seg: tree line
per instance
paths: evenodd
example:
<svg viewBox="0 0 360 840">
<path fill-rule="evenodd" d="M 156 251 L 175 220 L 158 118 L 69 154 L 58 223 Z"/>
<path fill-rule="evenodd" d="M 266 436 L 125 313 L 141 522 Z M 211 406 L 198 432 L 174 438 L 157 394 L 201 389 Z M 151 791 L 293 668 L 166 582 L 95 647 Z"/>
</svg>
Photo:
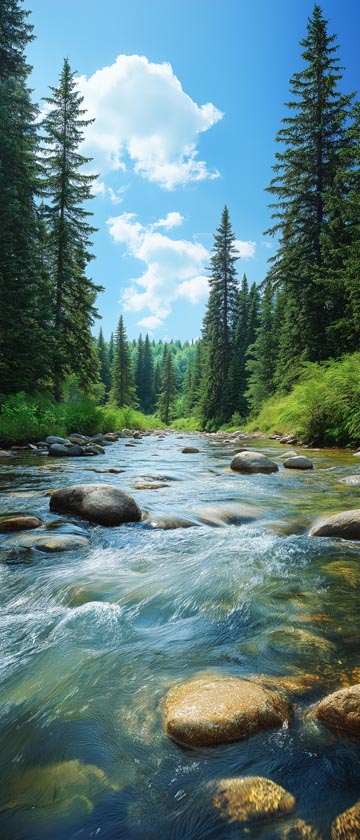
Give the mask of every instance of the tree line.
<svg viewBox="0 0 360 840">
<path fill-rule="evenodd" d="M 238 254 L 228 208 L 224 208 L 214 239 L 209 268 L 209 295 L 200 339 L 191 343 L 170 342 L 165 345 L 142 336 L 135 342 L 128 342 L 122 315 L 115 335 L 107 343 L 101 329 L 97 341 L 91 334 L 97 314 L 95 303 L 100 288 L 86 274 L 92 258 L 91 240 L 94 233 L 89 206 L 93 177 L 83 173 L 88 160 L 78 152 L 88 121 L 69 62 L 65 59 L 57 88 L 51 88 L 41 123 L 27 83 L 30 69 L 25 60 L 25 50 L 34 35 L 20 0 L 3 0 L 0 13 L 0 184 L 2 199 L 0 210 L 0 394 L 39 389 L 50 390 L 59 401 L 69 374 L 75 376 L 83 391 L 92 391 L 102 403 L 139 406 L 146 415 L 156 411 L 166 424 L 176 417 L 192 417 L 198 427 L 211 429 L 225 423 L 239 423 L 259 410 L 265 399 L 275 393 L 287 393 L 298 380 L 307 362 L 321 363 L 360 350 L 360 104 L 353 93 L 344 93 L 336 37 L 330 33 L 320 6 L 315 4 L 302 45 L 302 69 L 290 78 L 290 96 L 277 138 L 278 147 L 269 191 L 272 222 L 267 234 L 274 238 L 275 249 L 262 285 L 249 285 L 246 275 L 239 279 L 237 269 Z"/>
</svg>

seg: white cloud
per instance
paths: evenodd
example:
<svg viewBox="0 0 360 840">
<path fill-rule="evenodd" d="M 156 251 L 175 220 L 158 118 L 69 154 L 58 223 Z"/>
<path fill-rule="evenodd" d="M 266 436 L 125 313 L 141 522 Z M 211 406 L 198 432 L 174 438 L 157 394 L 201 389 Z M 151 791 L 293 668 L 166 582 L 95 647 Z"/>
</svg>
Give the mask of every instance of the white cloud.
<svg viewBox="0 0 360 840">
<path fill-rule="evenodd" d="M 136 173 L 168 190 L 190 182 L 218 177 L 219 172 L 209 170 L 205 161 L 199 160 L 197 147 L 199 136 L 221 120 L 223 115 L 211 102 L 200 106 L 186 94 L 169 63 L 158 64 L 150 62 L 145 56 L 133 55 L 119 55 L 114 63 L 95 72 L 91 77 L 81 76 L 77 81 L 89 117 L 96 119 L 86 130 L 85 150 L 93 159 L 103 178 L 110 170 L 125 170 L 128 158 Z"/>
<path fill-rule="evenodd" d="M 109 198 L 112 203 L 117 204 L 122 203 L 124 199 L 124 195 L 128 188 L 126 184 L 114 190 L 111 186 L 107 187 L 104 181 L 96 180 L 91 189 L 92 193 L 96 196 L 100 196 L 105 199 L 105 198 Z"/>
<path fill-rule="evenodd" d="M 115 242 L 125 245 L 128 254 L 142 261 L 146 267 L 142 275 L 130 281 L 122 296 L 122 303 L 125 309 L 138 313 L 147 308 L 150 314 L 137 323 L 151 330 L 160 326 L 172 310 L 172 304 L 179 298 L 185 299 L 194 304 L 205 298 L 208 291 L 208 282 L 204 272 L 209 256 L 208 251 L 199 243 L 183 239 L 173 239 L 157 230 L 159 221 L 146 227 L 139 222 L 134 214 L 124 213 L 108 220 L 110 234 Z M 167 220 L 169 215 L 180 217 L 180 214 L 168 214 L 165 220 L 160 220 L 162 223 Z"/>
<path fill-rule="evenodd" d="M 254 257 L 256 248 L 256 243 L 252 241 L 235 240 L 235 247 L 238 254 L 239 258 L 248 259 Z"/>
<path fill-rule="evenodd" d="M 162 227 L 168 230 L 181 225 L 184 220 L 184 218 L 179 212 L 175 211 L 173 212 L 169 212 L 166 217 L 155 222 L 152 226 L 154 228 L 160 228 Z"/>
<path fill-rule="evenodd" d="M 274 243 L 271 241 L 267 240 L 263 240 L 262 242 L 262 246 L 267 249 L 271 251 L 274 247 Z"/>
</svg>

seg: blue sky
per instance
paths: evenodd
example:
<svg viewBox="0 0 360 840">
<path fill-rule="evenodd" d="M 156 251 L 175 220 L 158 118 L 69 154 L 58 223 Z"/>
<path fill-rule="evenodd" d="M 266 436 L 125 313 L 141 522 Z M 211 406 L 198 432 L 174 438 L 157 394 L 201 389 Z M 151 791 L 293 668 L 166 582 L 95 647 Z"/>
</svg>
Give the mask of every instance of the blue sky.
<svg viewBox="0 0 360 840">
<path fill-rule="evenodd" d="M 99 175 L 92 207 L 98 232 L 94 238 L 95 259 L 91 265 L 93 279 L 106 288 L 97 300 L 104 334 L 108 338 L 122 312 L 130 339 L 148 331 L 156 338 L 188 338 L 199 337 L 207 293 L 206 266 L 223 207 L 227 203 L 240 255 L 238 266 L 239 278 L 245 271 L 250 282 L 260 283 L 266 274 L 266 261 L 274 250 L 274 242 L 262 233 L 269 225 L 268 195 L 264 191 L 271 178 L 275 152 L 275 136 L 285 111 L 290 76 L 302 66 L 299 41 L 306 33 L 307 19 L 314 6 L 310 0 L 132 0 L 25 0 L 25 7 L 31 9 L 36 38 L 27 53 L 34 68 L 31 81 L 36 101 L 47 95 L 49 85 L 56 85 L 65 55 L 76 72 L 88 111 L 97 120 L 88 132 L 84 151 L 94 158 L 93 168 Z M 355 0 L 324 0 L 322 7 L 331 33 L 337 33 L 341 62 L 345 69 L 342 85 L 345 92 L 360 89 L 359 68 L 360 4 Z"/>
</svg>

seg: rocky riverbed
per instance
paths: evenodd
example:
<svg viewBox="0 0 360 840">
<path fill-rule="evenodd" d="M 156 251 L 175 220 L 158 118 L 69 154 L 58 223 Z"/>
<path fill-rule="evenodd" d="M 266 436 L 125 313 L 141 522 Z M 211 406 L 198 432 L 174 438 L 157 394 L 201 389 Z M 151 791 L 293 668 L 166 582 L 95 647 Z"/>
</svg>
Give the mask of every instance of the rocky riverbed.
<svg viewBox="0 0 360 840">
<path fill-rule="evenodd" d="M 358 461 L 351 452 L 303 449 L 289 440 L 252 439 L 239 433 L 209 435 L 156 432 L 144 435 L 124 430 L 90 440 L 75 434 L 65 441 L 50 439 L 0 454 L 0 535 L 1 609 L 0 724 L 2 733 L 0 815 L 1 838 L 5 840 L 71 840 L 75 838 L 207 840 L 249 837 L 271 840 L 350 840 L 360 837 L 360 657 L 358 643 L 360 624 L 360 509 Z"/>
</svg>

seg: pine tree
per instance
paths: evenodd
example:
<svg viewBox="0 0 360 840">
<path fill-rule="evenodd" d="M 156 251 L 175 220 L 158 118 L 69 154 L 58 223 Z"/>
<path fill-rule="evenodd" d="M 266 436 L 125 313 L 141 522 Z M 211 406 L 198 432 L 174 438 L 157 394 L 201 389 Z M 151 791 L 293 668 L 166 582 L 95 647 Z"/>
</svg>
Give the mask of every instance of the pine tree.
<svg viewBox="0 0 360 840">
<path fill-rule="evenodd" d="M 161 386 L 158 409 L 161 421 L 167 425 L 171 418 L 171 411 L 173 407 L 176 395 L 176 379 L 172 354 L 167 344 L 165 344 L 164 347 L 161 376 Z"/>
<path fill-rule="evenodd" d="M 43 122 L 44 146 L 42 157 L 43 179 L 42 190 L 48 201 L 45 209 L 52 257 L 54 294 L 55 298 L 54 325 L 55 350 L 53 359 L 55 399 L 60 400 L 61 387 L 68 373 L 76 372 L 84 383 L 94 381 L 96 376 L 96 359 L 90 330 L 96 315 L 94 304 L 99 287 L 86 277 L 86 267 L 92 258 L 90 237 L 95 231 L 88 220 L 92 214 L 82 206 L 92 197 L 91 190 L 94 176 L 85 174 L 81 169 L 91 160 L 78 153 L 86 128 L 92 120 L 85 119 L 82 107 L 83 98 L 77 90 L 74 75 L 66 58 L 57 88 L 51 88 L 52 95 L 45 99 L 50 109 Z M 81 353 L 76 352 L 77 347 L 81 348 Z"/>
<path fill-rule="evenodd" d="M 102 328 L 100 328 L 97 344 L 97 350 L 99 361 L 100 370 L 99 372 L 101 381 L 104 387 L 104 396 L 102 402 L 105 403 L 109 396 L 111 385 L 111 369 L 108 350 L 105 343 L 103 335 Z"/>
<path fill-rule="evenodd" d="M 135 382 L 138 400 L 140 405 L 141 410 L 143 410 L 143 398 L 144 376 L 144 342 L 140 333 L 136 346 L 135 376 Z"/>
<path fill-rule="evenodd" d="M 114 336 L 113 331 L 110 336 L 110 340 L 108 348 L 108 354 L 110 370 L 110 372 L 112 367 L 114 356 Z"/>
<path fill-rule="evenodd" d="M 256 332 L 255 341 L 248 348 L 247 372 L 249 379 L 248 389 L 245 395 L 252 411 L 258 411 L 265 399 L 274 392 L 274 381 L 276 358 L 276 333 L 274 327 L 273 299 L 274 295 L 271 283 L 267 282 L 263 292 L 260 309 L 260 322 Z"/>
<path fill-rule="evenodd" d="M 347 143 L 346 126 L 352 96 L 341 94 L 338 88 L 342 73 L 336 55 L 335 36 L 328 35 L 326 21 L 319 6 L 315 4 L 312 16 L 308 22 L 307 37 L 302 41 L 304 66 L 300 72 L 295 73 L 290 81 L 292 100 L 287 103 L 288 113 L 276 138 L 283 148 L 276 154 L 275 175 L 268 190 L 277 200 L 272 204 L 274 224 L 268 233 L 279 235 L 279 247 L 269 272 L 269 278 L 274 286 L 286 287 L 287 309 L 283 327 L 287 335 L 282 349 L 290 354 L 287 360 L 291 362 L 292 376 L 288 377 L 288 386 L 296 377 L 301 363 L 306 360 L 321 360 L 329 355 L 328 333 L 332 318 L 332 308 L 328 301 L 332 290 L 327 286 L 324 244 L 329 224 L 329 209 L 336 191 L 336 177 L 342 165 L 342 155 Z M 296 334 L 290 337 L 296 319 Z M 344 234 L 343 227 L 338 233 L 341 238 Z"/>
<path fill-rule="evenodd" d="M 114 358 L 112 368 L 112 384 L 110 396 L 112 402 L 119 407 L 128 406 L 136 406 L 136 400 L 135 387 L 131 361 L 130 350 L 122 316 L 120 316 L 118 327 L 115 337 L 114 344 Z"/>
<path fill-rule="evenodd" d="M 249 294 L 248 283 L 246 275 L 244 273 L 239 294 L 237 319 L 235 325 L 232 356 L 230 364 L 226 386 L 226 395 L 227 413 L 229 417 L 235 412 L 245 417 L 247 413 L 247 401 L 245 395 L 248 377 L 246 366 L 247 351 L 254 328 L 254 318 L 256 318 L 256 309 L 253 288 L 251 298 Z"/>
<path fill-rule="evenodd" d="M 142 405 L 142 409 L 145 414 L 149 414 L 153 411 L 155 406 L 154 391 L 154 368 L 152 351 L 148 333 L 145 337 L 143 359 L 143 384 Z"/>
<path fill-rule="evenodd" d="M 32 103 L 27 81 L 31 68 L 25 61 L 25 50 L 33 38 L 32 27 L 27 20 L 29 13 L 21 8 L 21 0 L 2 0 L 0 11 L 0 260 L 0 393 L 9 393 L 20 390 L 32 390 L 38 385 L 47 384 L 50 375 L 48 358 L 50 343 L 49 320 L 50 316 L 49 305 L 51 294 L 45 261 L 41 260 L 41 247 L 42 225 L 37 213 L 34 199 L 37 188 L 37 168 L 36 157 L 38 141 L 36 123 L 37 110 Z"/>
<path fill-rule="evenodd" d="M 222 422 L 226 417 L 226 386 L 233 349 L 234 332 L 238 310 L 239 291 L 236 276 L 235 264 L 238 258 L 228 210 L 226 206 L 223 211 L 220 225 L 214 237 L 214 244 L 210 262 L 211 266 L 209 281 L 210 293 L 203 326 L 203 335 L 205 347 L 205 365 L 204 388 L 202 396 L 202 412 L 204 424 L 209 421 Z"/>
</svg>

